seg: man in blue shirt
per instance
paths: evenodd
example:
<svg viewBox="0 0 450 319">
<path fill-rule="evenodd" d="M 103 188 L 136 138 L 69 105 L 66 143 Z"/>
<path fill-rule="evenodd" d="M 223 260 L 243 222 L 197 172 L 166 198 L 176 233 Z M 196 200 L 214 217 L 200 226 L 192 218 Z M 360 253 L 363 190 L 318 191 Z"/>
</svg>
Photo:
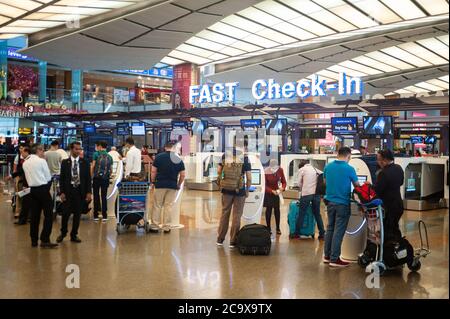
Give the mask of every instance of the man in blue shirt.
<svg viewBox="0 0 450 319">
<path fill-rule="evenodd" d="M 152 212 L 152 228 L 159 228 L 159 224 L 162 224 L 162 230 L 166 233 L 170 232 L 170 228 L 169 224 L 171 217 L 173 204 L 176 198 L 177 191 L 179 190 L 185 179 L 185 167 L 182 160 L 174 151 L 175 143 L 168 141 L 165 146 L 165 151 L 157 155 L 153 163 L 151 174 L 151 180 L 155 187 L 154 196 L 154 206 Z"/>
<path fill-rule="evenodd" d="M 325 236 L 324 253 L 323 261 L 333 267 L 345 267 L 350 264 L 340 259 L 342 241 L 348 224 L 351 213 L 350 207 L 351 189 L 351 183 L 355 186 L 359 186 L 358 179 L 355 169 L 347 163 L 351 160 L 351 149 L 347 147 L 341 147 L 338 151 L 338 158 L 327 165 L 324 170 L 324 181 L 326 185 L 326 193 L 325 198 L 327 205 L 328 224 Z"/>
</svg>

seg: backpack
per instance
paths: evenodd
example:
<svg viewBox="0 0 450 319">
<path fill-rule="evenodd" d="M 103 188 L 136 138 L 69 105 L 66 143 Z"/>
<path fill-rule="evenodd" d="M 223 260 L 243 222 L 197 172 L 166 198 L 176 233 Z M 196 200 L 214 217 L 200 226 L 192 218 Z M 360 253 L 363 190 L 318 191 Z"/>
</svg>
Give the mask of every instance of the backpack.
<svg viewBox="0 0 450 319">
<path fill-rule="evenodd" d="M 377 196 L 374 189 L 372 185 L 368 184 L 364 184 L 362 185 L 354 188 L 354 192 L 358 197 L 360 202 L 364 204 L 370 202 L 376 198 L 377 198 Z"/>
<path fill-rule="evenodd" d="M 324 177 L 323 173 L 318 173 L 318 171 L 314 168 L 316 172 L 317 181 L 316 185 L 315 194 L 318 195 L 325 195 L 326 193 L 326 186 L 324 182 Z"/>
<path fill-rule="evenodd" d="M 100 153 L 97 159 L 96 160 L 94 171 L 94 178 L 100 178 L 105 180 L 109 180 L 110 176 L 110 170 L 112 163 L 111 159 L 108 154 L 104 153 Z"/>
<path fill-rule="evenodd" d="M 224 163 L 222 171 L 222 175 L 220 178 L 220 185 L 221 189 L 231 191 L 235 191 L 237 194 L 244 186 L 244 180 L 242 172 L 243 167 L 243 163 Z"/>
</svg>

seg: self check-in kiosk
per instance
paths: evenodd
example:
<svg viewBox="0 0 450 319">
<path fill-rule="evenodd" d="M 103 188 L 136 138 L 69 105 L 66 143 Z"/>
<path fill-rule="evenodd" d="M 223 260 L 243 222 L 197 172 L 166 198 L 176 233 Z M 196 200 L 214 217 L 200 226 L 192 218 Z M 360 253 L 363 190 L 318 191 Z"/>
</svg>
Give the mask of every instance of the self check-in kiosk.
<svg viewBox="0 0 450 319">
<path fill-rule="evenodd" d="M 265 191 L 265 185 L 264 168 L 261 162 L 260 158 L 259 153 L 248 153 L 247 155 L 252 168 L 251 174 L 252 184 L 249 194 L 245 201 L 243 215 L 241 220 L 242 226 L 248 224 L 257 223 L 259 224 L 261 220 L 261 216 L 263 208 L 263 204 Z"/>
<path fill-rule="evenodd" d="M 252 186 L 250 190 L 249 195 L 246 199 L 244 206 L 244 212 L 242 218 L 242 224 L 260 223 L 264 197 L 265 187 L 264 169 L 261 162 L 259 153 L 248 153 L 247 155 L 252 168 L 251 174 L 252 180 Z M 198 153 L 195 162 L 195 171 L 196 181 L 186 181 L 186 187 L 190 189 L 214 190 L 211 185 L 201 188 L 201 180 L 205 184 L 218 185 L 213 181 L 217 180 L 217 166 L 222 160 L 223 153 L 219 152 L 212 152 L 210 153 Z M 208 177 L 204 176 L 204 171 L 209 175 Z"/>
<path fill-rule="evenodd" d="M 281 157 L 280 166 L 284 172 L 287 184 L 286 189 L 283 193 L 283 198 L 294 199 L 299 199 L 300 195 L 298 188 L 298 175 L 299 165 L 302 160 L 308 160 L 312 166 L 318 170 L 323 172 L 325 166 L 326 166 L 328 158 L 333 155 L 323 154 L 282 154 Z"/>
<path fill-rule="evenodd" d="M 401 192 L 405 209 L 418 211 L 442 208 L 447 207 L 448 199 L 448 187 L 447 183 L 448 159 L 443 157 L 411 157 L 407 158 L 401 157 L 395 157 L 395 163 L 401 166 L 404 171 L 405 179 L 404 184 L 401 188 Z"/>
<path fill-rule="evenodd" d="M 190 156 L 183 157 L 188 164 L 184 163 L 187 171 L 186 182 L 186 187 L 191 190 L 218 191 L 219 189 L 217 183 L 215 182 L 217 179 L 217 171 L 218 165 L 222 160 L 223 153 L 219 152 L 200 152 Z"/>
<path fill-rule="evenodd" d="M 107 214 L 109 218 L 115 218 L 115 204 L 117 199 L 118 193 L 118 184 L 122 181 L 123 173 L 123 161 L 114 161 L 113 163 L 112 172 L 110 180 L 110 184 L 108 188 L 107 195 Z"/>
</svg>

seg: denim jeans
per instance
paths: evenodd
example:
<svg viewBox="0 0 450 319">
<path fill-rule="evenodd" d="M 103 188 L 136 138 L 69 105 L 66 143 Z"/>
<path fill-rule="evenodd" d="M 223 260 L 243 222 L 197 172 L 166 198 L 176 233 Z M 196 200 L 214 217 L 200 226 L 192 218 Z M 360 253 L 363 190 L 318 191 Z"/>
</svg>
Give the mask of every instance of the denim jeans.
<svg viewBox="0 0 450 319">
<path fill-rule="evenodd" d="M 320 195 L 316 195 L 312 194 L 313 195 L 308 195 L 300 197 L 299 209 L 299 213 L 296 224 L 296 234 L 300 234 L 300 230 L 302 225 L 304 221 L 304 217 L 307 209 L 311 204 L 312 208 L 312 212 L 316 221 L 319 232 L 319 236 L 324 236 L 325 232 L 324 226 L 322 218 L 320 214 Z"/>
<path fill-rule="evenodd" d="M 328 223 L 326 232 L 325 236 L 324 251 L 324 256 L 330 257 L 331 262 L 335 262 L 339 259 L 341 252 L 341 246 L 348 224 L 351 214 L 350 205 L 346 205 L 329 202 L 327 206 Z"/>
</svg>

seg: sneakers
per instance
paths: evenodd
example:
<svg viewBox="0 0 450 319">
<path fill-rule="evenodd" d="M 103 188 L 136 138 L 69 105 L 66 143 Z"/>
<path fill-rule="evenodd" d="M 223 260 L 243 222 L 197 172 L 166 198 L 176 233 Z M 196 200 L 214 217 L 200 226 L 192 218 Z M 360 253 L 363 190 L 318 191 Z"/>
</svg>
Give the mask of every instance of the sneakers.
<svg viewBox="0 0 450 319">
<path fill-rule="evenodd" d="M 322 256 L 324 257 L 322 259 L 323 263 L 328 264 L 330 263 L 330 257 L 326 256 Z"/>
<path fill-rule="evenodd" d="M 96 222 L 100 221 L 99 220 L 98 216 L 97 218 L 96 216 L 93 220 Z"/>
<path fill-rule="evenodd" d="M 107 218 L 102 218 L 102 223 L 106 223 L 109 219 Z"/>
<path fill-rule="evenodd" d="M 332 262 L 330 260 L 329 266 L 331 267 L 338 268 L 342 268 L 346 267 L 350 265 L 350 263 L 343 261 L 339 258 L 336 261 Z"/>
<path fill-rule="evenodd" d="M 236 247 L 236 244 L 234 243 L 230 243 L 229 246 L 230 249 L 232 249 Z"/>
<path fill-rule="evenodd" d="M 223 247 L 223 241 L 218 241 L 217 240 L 216 245 L 221 247 L 222 245 Z"/>
<path fill-rule="evenodd" d="M 162 229 L 164 233 L 170 233 L 171 229 L 170 226 L 163 226 Z"/>
</svg>

